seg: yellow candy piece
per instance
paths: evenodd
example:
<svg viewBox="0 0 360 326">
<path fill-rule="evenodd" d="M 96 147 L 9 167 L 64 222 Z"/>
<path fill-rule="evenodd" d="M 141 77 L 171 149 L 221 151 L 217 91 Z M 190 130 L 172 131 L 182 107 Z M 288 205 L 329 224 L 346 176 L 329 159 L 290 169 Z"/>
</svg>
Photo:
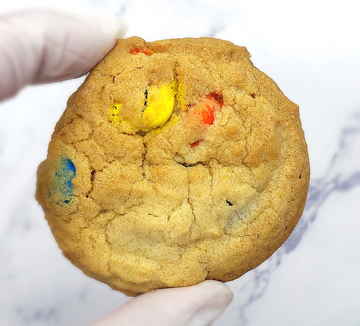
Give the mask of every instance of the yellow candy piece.
<svg viewBox="0 0 360 326">
<path fill-rule="evenodd" d="M 146 89 L 144 107 L 141 113 L 141 126 L 134 124 L 130 121 L 127 121 L 121 118 L 122 103 L 116 101 L 109 109 L 109 121 L 120 128 L 124 132 L 130 134 L 134 134 L 138 131 L 149 131 L 163 126 L 170 118 L 175 104 L 176 85 L 175 81 L 171 84 L 158 86 L 151 86 Z"/>
<path fill-rule="evenodd" d="M 142 115 L 142 119 L 144 126 L 142 129 L 145 131 L 159 127 L 165 124 L 169 119 L 172 113 L 174 106 L 175 98 L 174 85 L 170 84 L 171 85 L 162 85 L 159 87 L 154 86 L 150 86 L 147 91 L 147 99 L 145 103 L 145 108 Z"/>
<path fill-rule="evenodd" d="M 116 125 L 120 126 L 120 117 L 119 112 L 122 106 L 122 104 L 120 103 L 114 103 L 109 109 L 109 115 L 110 121 Z"/>
</svg>

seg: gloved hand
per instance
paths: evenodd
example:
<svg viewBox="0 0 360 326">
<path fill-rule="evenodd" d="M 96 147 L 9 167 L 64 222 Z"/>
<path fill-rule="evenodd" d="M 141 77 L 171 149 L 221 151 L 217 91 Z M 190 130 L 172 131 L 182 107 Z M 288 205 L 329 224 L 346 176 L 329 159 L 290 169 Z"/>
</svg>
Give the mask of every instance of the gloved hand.
<svg viewBox="0 0 360 326">
<path fill-rule="evenodd" d="M 88 72 L 113 46 L 116 38 L 123 38 L 126 27 L 122 21 L 115 19 L 105 19 L 61 13 L 49 10 L 33 10 L 0 16 L 0 101 L 15 95 L 23 87 L 29 84 L 36 84 L 53 82 L 81 76 Z M 232 300 L 233 295 L 229 288 L 222 283 L 214 281 L 206 281 L 200 284 L 189 287 L 159 290 L 138 296 L 121 306 L 111 314 L 91 326 L 141 326 L 145 325 L 150 326 L 201 326 L 210 325 L 219 316 Z"/>
<path fill-rule="evenodd" d="M 127 302 L 112 313 L 101 320 L 90 326 L 146 326 L 207 326 L 212 324 L 220 315 L 229 304 L 234 296 L 231 291 L 224 283 L 209 280 L 194 286 L 181 288 L 177 288 L 156 290 L 139 296 Z"/>
<path fill-rule="evenodd" d="M 121 20 L 115 18 L 111 19 L 97 19 L 91 16 L 62 13 L 50 10 L 29 10 L 11 14 L 0 15 L 0 100 L 7 98 L 16 94 L 20 89 L 28 84 L 38 84 L 66 80 L 84 75 L 114 46 L 116 38 L 122 38 L 126 30 L 125 23 Z"/>
</svg>

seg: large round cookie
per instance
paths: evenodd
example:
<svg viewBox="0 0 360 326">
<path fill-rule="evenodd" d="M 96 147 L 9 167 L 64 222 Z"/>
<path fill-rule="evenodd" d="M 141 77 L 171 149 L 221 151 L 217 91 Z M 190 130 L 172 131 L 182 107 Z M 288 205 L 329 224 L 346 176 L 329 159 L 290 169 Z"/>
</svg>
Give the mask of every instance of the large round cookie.
<svg viewBox="0 0 360 326">
<path fill-rule="evenodd" d="M 233 280 L 262 263 L 285 241 L 301 216 L 306 198 L 309 179 L 308 155 L 297 106 L 287 99 L 271 79 L 254 67 L 245 48 L 236 46 L 229 42 L 210 38 L 165 40 L 148 43 L 136 37 L 119 41 L 103 60 L 94 68 L 80 88 L 70 97 L 67 108 L 57 124 L 49 146 L 48 157 L 39 167 L 38 174 L 37 195 L 56 240 L 67 258 L 87 274 L 130 296 L 160 288 L 192 285 L 207 279 L 226 281 Z"/>
</svg>

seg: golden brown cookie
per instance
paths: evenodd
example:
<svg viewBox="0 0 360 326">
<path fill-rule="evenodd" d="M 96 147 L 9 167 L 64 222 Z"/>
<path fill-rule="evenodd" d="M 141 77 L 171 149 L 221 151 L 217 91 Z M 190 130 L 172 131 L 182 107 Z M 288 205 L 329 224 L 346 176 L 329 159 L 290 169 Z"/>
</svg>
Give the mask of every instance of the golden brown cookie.
<svg viewBox="0 0 360 326">
<path fill-rule="evenodd" d="M 88 275 L 109 285 L 114 289 L 133 295 L 161 288 L 193 285 L 207 279 L 226 281 L 233 280 L 260 264 L 282 245 L 295 226 L 303 211 L 309 182 L 309 166 L 307 149 L 299 117 L 298 106 L 288 100 L 272 80 L 253 66 L 246 48 L 236 46 L 230 42 L 209 38 L 164 40 L 148 43 L 136 37 L 118 41 L 111 51 L 92 71 L 83 84 L 69 99 L 67 108 L 57 124 L 49 146 L 48 157 L 39 167 L 36 197 L 42 206 L 53 233 L 65 256 Z"/>
</svg>

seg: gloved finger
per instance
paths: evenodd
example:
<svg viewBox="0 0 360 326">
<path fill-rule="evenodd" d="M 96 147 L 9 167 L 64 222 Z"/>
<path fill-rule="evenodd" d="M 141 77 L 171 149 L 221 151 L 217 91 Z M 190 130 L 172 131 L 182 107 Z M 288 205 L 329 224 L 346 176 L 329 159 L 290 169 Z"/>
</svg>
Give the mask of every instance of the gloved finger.
<svg viewBox="0 0 360 326">
<path fill-rule="evenodd" d="M 38 10 L 34 9 L 0 16 L 0 100 L 14 95 L 23 87 L 28 84 L 34 84 L 58 81 L 78 77 L 88 72 L 114 45 L 116 38 L 122 38 L 126 30 L 125 22 L 117 18 L 101 18 L 83 14 L 73 14 L 46 9 Z"/>
<path fill-rule="evenodd" d="M 90 326 L 113 326 L 117 325 L 126 326 L 141 326 L 145 325 L 150 326 L 206 326 L 215 321 L 229 304 L 233 298 L 233 294 L 229 288 L 224 283 L 209 280 L 197 285 L 189 287 L 158 290 L 141 295 L 127 302 L 112 313 Z"/>
</svg>

